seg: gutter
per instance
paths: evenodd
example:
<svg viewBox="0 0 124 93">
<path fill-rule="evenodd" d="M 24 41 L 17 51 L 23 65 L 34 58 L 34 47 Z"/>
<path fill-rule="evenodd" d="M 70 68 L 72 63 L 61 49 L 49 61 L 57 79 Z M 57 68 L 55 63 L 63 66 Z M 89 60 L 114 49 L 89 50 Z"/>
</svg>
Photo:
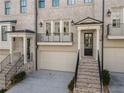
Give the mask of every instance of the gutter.
<svg viewBox="0 0 124 93">
<path fill-rule="evenodd" d="M 35 70 L 37 71 L 38 70 L 37 57 L 37 51 L 38 47 L 37 42 L 37 28 L 38 16 L 38 9 L 37 0 L 35 0 Z"/>
</svg>

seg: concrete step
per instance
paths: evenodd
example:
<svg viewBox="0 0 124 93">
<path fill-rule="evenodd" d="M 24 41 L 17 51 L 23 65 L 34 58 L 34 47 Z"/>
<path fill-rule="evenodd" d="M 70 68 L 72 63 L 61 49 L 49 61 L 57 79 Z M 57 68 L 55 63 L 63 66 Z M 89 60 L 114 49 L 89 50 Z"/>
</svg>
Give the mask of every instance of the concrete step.
<svg viewBox="0 0 124 93">
<path fill-rule="evenodd" d="M 75 92 L 73 93 L 100 93 L 100 89 L 96 89 L 86 88 L 75 88 Z"/>
<path fill-rule="evenodd" d="M 96 73 L 94 72 L 98 73 L 100 72 L 96 69 L 90 69 L 86 68 L 88 69 L 84 68 L 86 69 L 81 68 L 80 70 L 79 68 L 79 72 L 87 72 Z"/>
<path fill-rule="evenodd" d="M 91 66 L 87 66 L 81 65 L 83 66 L 79 66 L 79 69 L 87 69 L 94 70 L 98 70 L 98 67 Z"/>
<path fill-rule="evenodd" d="M 94 73 L 88 72 L 78 72 L 78 75 L 82 75 L 89 76 L 94 76 L 99 77 L 99 73 L 95 72 Z"/>
<path fill-rule="evenodd" d="M 87 88 L 96 89 L 100 89 L 100 84 L 95 83 L 97 84 L 93 83 L 86 82 L 84 83 L 77 83 L 76 86 L 78 88 Z"/>
<path fill-rule="evenodd" d="M 78 78 L 77 83 L 83 83 L 87 82 L 85 83 L 90 82 L 92 84 L 96 83 L 94 84 L 100 84 L 100 80 L 97 80 L 93 79 L 95 80 L 91 79 L 79 79 Z"/>
<path fill-rule="evenodd" d="M 85 79 L 88 80 L 86 79 L 93 80 L 99 80 L 99 77 L 87 76 L 77 76 L 77 79 Z"/>
</svg>

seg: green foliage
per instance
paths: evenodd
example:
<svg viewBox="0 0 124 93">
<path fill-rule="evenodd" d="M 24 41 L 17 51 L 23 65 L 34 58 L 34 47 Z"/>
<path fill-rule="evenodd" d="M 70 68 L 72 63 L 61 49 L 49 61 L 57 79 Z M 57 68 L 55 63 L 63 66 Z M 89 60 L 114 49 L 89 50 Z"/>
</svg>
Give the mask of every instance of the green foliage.
<svg viewBox="0 0 124 93">
<path fill-rule="evenodd" d="M 22 71 L 24 72 L 21 72 L 13 76 L 11 80 L 12 84 L 14 84 L 18 83 L 23 80 L 24 80 L 24 79 L 26 76 L 26 72 Z"/>
<path fill-rule="evenodd" d="M 7 90 L 4 89 L 0 90 L 0 93 L 5 93 L 6 91 Z"/>
<path fill-rule="evenodd" d="M 73 91 L 74 87 L 74 77 L 70 82 L 68 86 L 68 89 L 71 91 Z"/>
<path fill-rule="evenodd" d="M 110 74 L 108 70 L 104 70 L 103 73 L 103 85 L 105 86 L 109 85 L 110 81 Z"/>
</svg>

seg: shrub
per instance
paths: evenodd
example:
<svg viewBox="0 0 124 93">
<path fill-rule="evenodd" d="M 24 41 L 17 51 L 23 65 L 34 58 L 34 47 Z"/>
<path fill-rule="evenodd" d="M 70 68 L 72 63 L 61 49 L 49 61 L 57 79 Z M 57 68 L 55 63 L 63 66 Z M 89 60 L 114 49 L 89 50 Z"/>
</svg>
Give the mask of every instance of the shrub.
<svg viewBox="0 0 124 93">
<path fill-rule="evenodd" d="M 0 90 L 0 93 L 5 93 L 6 91 L 7 90 L 4 89 Z"/>
<path fill-rule="evenodd" d="M 73 91 L 74 87 L 74 77 L 70 82 L 68 86 L 68 89 L 71 91 Z"/>
<path fill-rule="evenodd" d="M 23 80 L 24 80 L 25 76 L 26 76 L 26 72 L 22 71 L 24 72 L 21 72 L 13 76 L 11 80 L 12 84 L 14 84 L 18 83 Z"/>
<path fill-rule="evenodd" d="M 105 70 L 103 72 L 103 85 L 105 86 L 109 85 L 110 81 L 110 75 L 109 71 Z"/>
</svg>

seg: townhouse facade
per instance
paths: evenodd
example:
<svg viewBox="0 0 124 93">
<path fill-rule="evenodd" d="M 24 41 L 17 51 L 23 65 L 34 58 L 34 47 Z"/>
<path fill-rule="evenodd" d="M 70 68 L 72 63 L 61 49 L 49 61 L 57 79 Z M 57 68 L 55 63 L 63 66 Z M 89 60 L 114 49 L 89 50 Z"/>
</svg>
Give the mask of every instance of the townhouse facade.
<svg viewBox="0 0 124 93">
<path fill-rule="evenodd" d="M 102 4 L 103 6 L 102 0 L 38 0 L 36 4 L 36 0 L 0 0 L 0 61 L 4 60 L 8 54 L 12 54 L 21 53 L 21 55 L 24 55 L 24 63 L 28 66 L 25 66 L 29 69 L 35 70 L 36 68 L 41 69 L 55 70 L 64 71 L 74 72 L 75 71 L 78 49 L 80 52 L 80 59 L 89 56 L 93 57 L 96 61 L 98 58 L 98 50 L 102 58 L 102 23 L 103 25 L 102 18 Z M 124 72 L 123 64 L 124 56 L 124 30 L 123 24 L 124 22 L 124 0 L 105 0 L 105 12 L 104 16 L 105 20 L 104 25 L 104 45 L 103 47 L 104 53 L 103 57 L 104 61 L 104 68 L 109 70 L 113 72 Z M 37 32 L 35 31 L 37 26 Z M 36 9 L 36 5 L 37 5 L 37 12 Z"/>
</svg>

